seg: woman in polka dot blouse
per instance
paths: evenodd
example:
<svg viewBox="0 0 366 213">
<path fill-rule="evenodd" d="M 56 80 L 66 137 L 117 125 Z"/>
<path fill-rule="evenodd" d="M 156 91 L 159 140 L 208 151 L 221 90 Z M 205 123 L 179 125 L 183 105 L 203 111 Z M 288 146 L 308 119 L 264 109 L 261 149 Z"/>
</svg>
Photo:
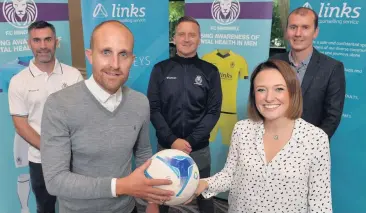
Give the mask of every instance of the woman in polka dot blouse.
<svg viewBox="0 0 366 213">
<path fill-rule="evenodd" d="M 251 77 L 251 85 L 248 106 L 248 119 L 237 122 L 232 134 L 230 149 L 226 164 L 222 171 L 209 178 L 201 180 L 196 194 L 202 194 L 206 199 L 222 192 L 230 190 L 229 199 L 229 213 L 322 213 L 332 213 L 330 174 L 330 155 L 328 138 L 325 132 L 300 118 L 302 113 L 302 98 L 301 89 L 295 73 L 287 63 L 277 60 L 270 60 L 259 65 L 254 71 Z"/>
</svg>

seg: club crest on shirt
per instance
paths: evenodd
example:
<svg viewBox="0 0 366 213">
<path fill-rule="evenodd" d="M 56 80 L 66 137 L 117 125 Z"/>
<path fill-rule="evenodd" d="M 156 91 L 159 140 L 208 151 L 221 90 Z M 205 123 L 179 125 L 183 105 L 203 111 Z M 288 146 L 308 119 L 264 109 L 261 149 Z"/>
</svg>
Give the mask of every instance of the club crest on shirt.
<svg viewBox="0 0 366 213">
<path fill-rule="evenodd" d="M 234 68 L 235 67 L 235 63 L 233 62 L 231 62 L 230 65 L 231 68 Z"/>
<path fill-rule="evenodd" d="M 197 75 L 195 79 L 195 83 L 193 84 L 197 85 L 202 86 L 202 76 L 198 75 Z"/>
<path fill-rule="evenodd" d="M 62 87 L 62 89 L 66 88 L 68 86 L 67 83 L 64 82 L 61 87 Z"/>
<path fill-rule="evenodd" d="M 20 165 L 22 164 L 22 158 L 18 157 L 16 159 L 17 164 Z"/>
</svg>

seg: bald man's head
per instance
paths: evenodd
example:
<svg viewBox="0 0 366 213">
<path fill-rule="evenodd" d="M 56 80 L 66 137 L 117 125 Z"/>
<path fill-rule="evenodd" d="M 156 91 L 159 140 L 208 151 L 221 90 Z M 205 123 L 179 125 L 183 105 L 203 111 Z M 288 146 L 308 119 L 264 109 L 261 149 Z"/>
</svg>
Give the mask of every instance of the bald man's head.
<svg viewBox="0 0 366 213">
<path fill-rule="evenodd" d="M 117 30 L 119 28 L 124 31 L 132 37 L 132 42 L 134 42 L 134 38 L 132 33 L 130 29 L 122 23 L 120 21 L 114 20 L 107 20 L 109 21 L 105 21 L 97 25 L 94 29 L 91 36 L 90 43 L 90 49 L 93 49 L 94 44 L 96 35 L 100 29 L 101 29 L 107 26 L 108 27 L 116 27 Z"/>
<path fill-rule="evenodd" d="M 102 23 L 95 28 L 92 34 L 91 41 L 91 49 L 86 49 L 86 55 L 92 67 L 94 80 L 107 92 L 110 94 L 114 94 L 128 79 L 130 69 L 135 59 L 133 52 L 134 39 L 130 30 L 123 24 L 117 21 L 108 21 Z"/>
</svg>

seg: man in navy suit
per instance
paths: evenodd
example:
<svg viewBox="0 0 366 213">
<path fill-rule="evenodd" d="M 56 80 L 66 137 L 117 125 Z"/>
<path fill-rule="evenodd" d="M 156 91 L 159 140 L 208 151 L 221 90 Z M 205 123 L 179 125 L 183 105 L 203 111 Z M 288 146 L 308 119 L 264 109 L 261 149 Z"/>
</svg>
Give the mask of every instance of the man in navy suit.
<svg viewBox="0 0 366 213">
<path fill-rule="evenodd" d="M 275 55 L 273 58 L 283 60 L 289 63 L 297 74 L 301 84 L 303 99 L 303 113 L 302 118 L 308 122 L 320 128 L 326 132 L 329 138 L 333 136 L 340 122 L 343 110 L 345 95 L 345 88 L 346 84 L 345 79 L 344 67 L 343 63 L 325 55 L 317 51 L 313 46 L 313 41 L 317 36 L 319 32 L 318 23 L 318 15 L 312 9 L 301 7 L 291 12 L 287 19 L 286 38 L 291 46 L 291 51 Z"/>
</svg>

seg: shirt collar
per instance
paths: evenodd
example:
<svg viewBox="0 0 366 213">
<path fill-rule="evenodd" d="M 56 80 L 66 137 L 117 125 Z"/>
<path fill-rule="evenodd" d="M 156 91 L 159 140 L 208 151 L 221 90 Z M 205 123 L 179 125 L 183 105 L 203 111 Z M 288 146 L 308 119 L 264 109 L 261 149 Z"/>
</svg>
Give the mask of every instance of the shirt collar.
<svg viewBox="0 0 366 213">
<path fill-rule="evenodd" d="M 174 60 L 178 62 L 178 63 L 185 64 L 194 64 L 198 62 L 199 60 L 199 56 L 198 58 L 197 52 L 195 56 L 187 58 L 185 58 L 181 56 L 179 56 L 176 52 L 175 57 L 171 58 Z"/>
<path fill-rule="evenodd" d="M 312 56 L 313 52 L 312 50 L 311 52 L 306 59 L 303 60 L 299 65 L 300 66 L 297 66 L 298 67 L 303 66 L 304 66 L 308 65 Z M 292 56 L 292 49 L 289 53 L 289 60 L 291 65 L 294 66 L 295 66 L 296 68 L 295 63 L 295 62 Z"/>
<path fill-rule="evenodd" d="M 105 103 L 110 99 L 113 99 L 117 101 L 115 102 L 121 102 L 122 98 L 122 93 L 121 86 L 117 91 L 117 92 L 111 95 L 112 94 L 110 94 L 100 87 L 100 86 L 95 80 L 92 74 L 89 79 L 86 80 L 91 91 L 94 95 L 100 102 Z"/>
<path fill-rule="evenodd" d="M 33 76 L 37 76 L 41 75 L 46 72 L 41 71 L 34 63 L 34 59 L 35 61 L 34 57 L 31 61 L 30 59 L 29 65 L 30 71 Z M 51 74 L 63 74 L 62 66 L 61 65 L 57 59 L 55 59 L 55 63 L 54 68 Z"/>
<path fill-rule="evenodd" d="M 227 50 L 224 51 L 220 51 L 218 48 L 216 51 L 216 55 L 217 55 L 222 58 L 224 58 L 229 57 L 232 53 L 232 51 L 231 50 L 225 51 Z M 221 54 L 224 52 L 227 52 L 225 54 Z"/>
</svg>

